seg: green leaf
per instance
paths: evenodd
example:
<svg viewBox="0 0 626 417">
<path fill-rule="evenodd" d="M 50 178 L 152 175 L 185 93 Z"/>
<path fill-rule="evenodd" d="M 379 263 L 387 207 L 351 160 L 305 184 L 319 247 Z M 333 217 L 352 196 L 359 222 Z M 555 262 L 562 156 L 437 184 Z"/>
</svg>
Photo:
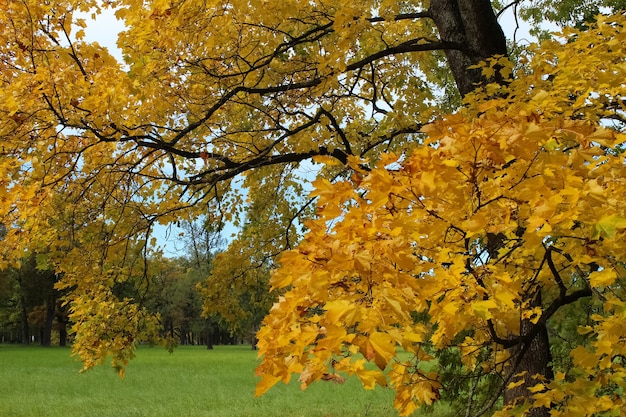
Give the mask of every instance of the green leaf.
<svg viewBox="0 0 626 417">
<path fill-rule="evenodd" d="M 611 214 L 613 215 L 605 216 L 598 221 L 595 226 L 595 237 L 603 235 L 609 238 L 614 238 L 616 233 L 620 229 L 626 228 L 626 219 L 618 216 L 615 214 Z"/>
</svg>

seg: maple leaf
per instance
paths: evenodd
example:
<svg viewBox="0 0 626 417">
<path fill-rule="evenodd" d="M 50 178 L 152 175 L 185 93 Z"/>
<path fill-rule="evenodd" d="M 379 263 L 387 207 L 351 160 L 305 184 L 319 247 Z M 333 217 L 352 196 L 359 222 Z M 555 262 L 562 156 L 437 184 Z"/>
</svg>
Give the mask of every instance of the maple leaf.
<svg viewBox="0 0 626 417">
<path fill-rule="evenodd" d="M 614 269 L 608 268 L 610 269 L 604 269 L 601 271 L 597 271 L 593 272 L 589 275 L 589 279 L 590 283 L 593 287 L 602 287 L 610 285 L 614 283 L 617 278 L 617 274 Z"/>
<path fill-rule="evenodd" d="M 622 218 L 615 214 L 613 214 L 606 216 L 602 217 L 595 225 L 596 233 L 593 237 L 597 237 L 601 234 L 609 238 L 614 238 L 618 230 L 626 229 L 626 218 Z"/>
</svg>

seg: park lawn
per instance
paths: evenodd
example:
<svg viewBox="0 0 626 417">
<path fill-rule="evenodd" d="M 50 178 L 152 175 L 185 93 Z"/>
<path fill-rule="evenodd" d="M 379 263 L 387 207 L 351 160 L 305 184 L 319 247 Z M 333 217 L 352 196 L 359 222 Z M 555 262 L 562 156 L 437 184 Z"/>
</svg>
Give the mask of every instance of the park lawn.
<svg viewBox="0 0 626 417">
<path fill-rule="evenodd" d="M 249 346 L 218 346 L 213 350 L 207 350 L 203 347 L 179 347 L 171 354 L 159 347 L 140 347 L 135 358 L 130 364 L 123 380 L 108 366 L 101 366 L 79 375 L 81 364 L 71 357 L 69 348 L 48 348 L 0 345 L 0 416 L 7 417 L 208 417 L 283 416 L 324 417 L 348 417 L 352 416 L 385 417 L 397 415 L 393 408 L 393 391 L 379 387 L 372 391 L 365 391 L 355 377 L 340 385 L 328 382 L 316 383 L 303 392 L 295 380 L 287 386 L 280 384 L 261 397 L 254 398 L 256 354 Z"/>
</svg>

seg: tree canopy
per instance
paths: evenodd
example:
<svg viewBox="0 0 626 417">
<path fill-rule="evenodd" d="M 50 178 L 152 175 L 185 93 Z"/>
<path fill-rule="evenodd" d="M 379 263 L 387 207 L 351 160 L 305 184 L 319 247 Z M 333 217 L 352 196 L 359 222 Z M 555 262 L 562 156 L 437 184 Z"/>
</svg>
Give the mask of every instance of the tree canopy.
<svg viewBox="0 0 626 417">
<path fill-rule="evenodd" d="M 259 332 L 261 355 L 259 394 L 296 371 L 305 387 L 315 380 L 341 380 L 341 373 L 357 374 L 366 388 L 384 384 L 397 390 L 396 406 L 404 415 L 445 395 L 442 353 L 455 351 L 464 375 L 478 384 L 485 375 L 497 376 L 498 383 L 483 403 L 467 406 L 474 416 L 498 408 L 497 399 L 504 395 L 504 413 L 527 410 L 532 415 L 619 413 L 624 381 L 624 345 L 623 242 L 626 219 L 624 199 L 624 16 L 597 17 L 597 24 L 570 30 L 519 57 L 515 69 L 509 61 L 506 42 L 490 1 L 245 1 L 204 0 L 20 1 L 0 0 L 0 171 L 0 214 L 7 229 L 2 248 L 2 266 L 16 265 L 27 251 L 39 253 L 41 266 L 55 270 L 64 289 L 76 338 L 73 348 L 89 368 L 110 354 L 121 371 L 139 338 L 157 335 L 157 321 L 136 298 L 115 291 L 123 282 L 150 276 L 155 226 L 206 217 L 217 225 L 232 222 L 241 229 L 237 238 L 216 262 L 203 291 L 211 302 L 206 312 L 218 310 L 235 321 L 258 315 L 267 305 L 267 275 L 275 267 L 270 283 L 280 296 Z M 84 41 L 85 17 L 110 7 L 126 27 L 117 40 L 125 62 L 119 62 L 102 46 Z M 550 332 L 567 309 L 583 305 L 588 314 L 576 325 L 577 339 L 555 362 L 551 354 Z M 241 306 L 215 303 L 236 298 Z"/>
<path fill-rule="evenodd" d="M 437 401 L 441 387 L 434 352 L 456 347 L 468 372 L 500 373 L 502 390 L 526 383 L 532 395 L 522 407 L 551 407 L 551 415 L 585 415 L 622 410 L 621 390 L 624 386 L 624 286 L 625 168 L 621 147 L 626 138 L 621 132 L 624 121 L 623 16 L 610 20 L 600 19 L 600 28 L 583 33 L 568 31 L 560 41 L 550 41 L 534 52 L 525 75 L 511 81 L 508 87 L 496 86 L 467 99 L 467 107 L 424 127 L 424 142 L 406 154 L 385 153 L 378 162 L 352 159 L 353 177 L 333 183 L 320 179 L 315 182 L 319 216 L 307 224 L 309 231 L 297 249 L 282 254 L 280 267 L 272 277 L 273 287 L 289 289 L 271 311 L 260 334 L 265 360 L 259 368 L 260 392 L 296 371 L 303 386 L 341 371 L 357 375 L 365 386 L 390 385 L 397 391 L 396 406 L 407 415 L 419 404 Z M 570 349 L 572 363 L 548 379 L 546 374 L 527 375 L 518 367 L 524 356 L 518 351 L 533 350 L 532 341 L 559 310 L 583 298 L 591 310 L 577 332 L 587 335 L 585 342 Z M 365 361 L 373 361 L 378 369 L 364 367 Z M 493 71 L 494 65 L 486 65 L 482 71 Z M 401 352 L 412 353 L 406 360 Z"/>
</svg>

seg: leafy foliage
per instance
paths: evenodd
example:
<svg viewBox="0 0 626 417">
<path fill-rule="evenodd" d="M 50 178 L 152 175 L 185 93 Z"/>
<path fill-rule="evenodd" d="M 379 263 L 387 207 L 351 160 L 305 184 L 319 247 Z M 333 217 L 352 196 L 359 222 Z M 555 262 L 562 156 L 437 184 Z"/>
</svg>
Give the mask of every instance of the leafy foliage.
<svg viewBox="0 0 626 417">
<path fill-rule="evenodd" d="M 539 24 L 546 20 L 556 23 L 560 26 L 582 25 L 589 22 L 593 21 L 602 10 L 616 12 L 626 9 L 626 3 L 622 0 L 533 0 L 525 4 L 521 3 L 521 17 L 530 21 L 535 24 Z"/>
<path fill-rule="evenodd" d="M 302 203 L 296 170 L 281 167 L 324 155 L 345 163 L 349 154 L 377 154 L 380 148 L 401 148 L 412 134 L 437 111 L 433 101 L 440 78 L 430 76 L 432 68 L 441 72 L 441 56 L 431 52 L 448 44 L 438 39 L 420 1 L 413 6 L 388 1 L 358 4 L 328 5 L 324 2 L 307 3 L 254 1 L 238 8 L 220 0 L 205 2 L 58 0 L 42 4 L 37 1 L 1 1 L 0 32 L 0 135 L 2 142 L 0 197 L 0 215 L 7 228 L 0 267 L 18 261 L 26 250 L 47 254 L 47 264 L 63 276 L 58 286 L 72 291 L 68 297 L 77 337 L 74 349 L 90 366 L 111 352 L 131 352 L 137 338 L 127 336 L 145 329 L 145 338 L 155 333 L 148 314 L 137 305 L 138 299 L 120 298 L 111 289 L 132 277 L 147 277 L 155 224 L 187 221 L 209 213 L 224 223 L 257 217 L 275 230 L 275 235 L 243 234 L 241 239 L 272 239 L 283 235 L 284 241 L 270 244 L 275 254 L 298 239 L 293 216 L 307 211 L 289 206 Z M 127 28 L 117 40 L 125 62 L 120 63 L 102 46 L 84 41 L 85 17 L 110 7 Z M 266 192 L 280 185 L 280 205 Z M 246 247 L 260 247 L 251 240 L 234 246 Z M 266 166 L 264 173 L 240 176 Z M 246 200 L 246 193 L 258 201 L 253 205 Z M 226 274 L 211 281 L 227 281 Z M 412 52 L 425 52 L 421 60 Z"/>
<path fill-rule="evenodd" d="M 244 185 L 247 184 L 249 206 L 245 218 L 238 221 L 240 229 L 236 237 L 227 249 L 216 255 L 214 268 L 206 279 L 198 286 L 204 297 L 204 315 L 220 317 L 234 333 L 255 333 L 261 321 L 275 300 L 275 294 L 270 294 L 268 282 L 270 271 L 275 265 L 275 259 L 282 250 L 289 248 L 300 238 L 300 232 L 297 223 L 311 211 L 302 200 L 304 195 L 301 174 L 292 172 L 297 168 L 292 164 L 284 166 L 264 167 L 246 175 Z"/>
<path fill-rule="evenodd" d="M 272 276 L 273 287 L 287 290 L 268 315 L 259 334 L 263 362 L 258 369 L 260 394 L 280 380 L 288 381 L 292 373 L 299 373 L 303 387 L 338 371 L 357 375 L 368 389 L 379 383 L 397 391 L 395 405 L 406 416 L 419 405 L 435 403 L 442 387 L 435 357 L 430 350 L 458 349 L 464 369 L 501 375 L 501 389 L 527 383 L 529 393 L 524 404 L 510 404 L 499 416 L 533 407 L 551 407 L 551 415 L 590 415 L 597 412 L 618 413 L 623 407 L 621 393 L 624 388 L 624 334 L 622 324 L 625 305 L 623 244 L 626 222 L 624 158 L 617 150 L 626 138 L 619 130 L 624 122 L 624 15 L 612 19 L 600 18 L 598 28 L 588 32 L 565 31 L 564 42 L 550 41 L 536 50 L 529 65 L 533 72 L 512 81 L 506 90 L 496 85 L 467 99 L 467 108 L 424 127 L 424 144 L 404 154 L 385 153 L 378 162 L 352 159 L 353 177 L 340 182 L 315 181 L 318 218 L 307 223 L 309 230 L 299 247 L 280 256 L 281 267 Z M 554 381 L 516 374 L 516 364 L 509 348 L 527 345 L 561 308 L 575 302 L 594 306 L 595 314 L 579 322 L 578 333 L 586 336 L 568 348 L 572 366 L 558 367 Z M 532 322 L 531 332 L 522 333 L 523 322 Z M 416 320 L 415 314 L 427 315 L 428 321 Z M 533 303 L 540 292 L 543 304 Z M 364 366 L 373 361 L 375 370 Z M 614 120 L 615 129 L 605 125 Z"/>
<path fill-rule="evenodd" d="M 436 0 L 408 2 L 373 0 L 361 2 L 106 0 L 0 1 L 0 173 L 0 214 L 3 224 L 2 267 L 17 264 L 26 252 L 45 254 L 40 261 L 59 275 L 58 289 L 65 290 L 76 337 L 73 348 L 88 368 L 110 356 L 121 374 L 138 340 L 159 337 L 159 318 L 142 305 L 141 291 L 159 266 L 154 226 L 206 217 L 218 224 L 235 223 L 241 230 L 202 284 L 206 314 L 219 314 L 235 327 L 256 323 L 273 298 L 267 292 L 269 270 L 281 263 L 270 284 L 280 296 L 259 334 L 263 358 L 259 393 L 298 371 L 304 387 L 316 380 L 342 381 L 341 371 L 356 374 L 367 388 L 387 384 L 397 389 L 396 407 L 408 415 L 420 404 L 436 402 L 445 388 L 437 367 L 442 351 L 459 353 L 465 375 L 495 375 L 500 382 L 491 400 L 470 412 L 491 410 L 500 395 L 522 386 L 521 399 L 506 400 L 507 411 L 553 406 L 553 414 L 611 412 L 619 409 L 623 378 L 623 235 L 626 224 L 623 201 L 624 50 L 623 17 L 599 18 L 596 30 L 569 30 L 519 61 L 526 74 L 512 75 L 502 35 L 489 1 Z M 526 374 L 520 361 L 538 334 L 549 327 L 575 342 L 563 345 L 554 374 Z M 110 7 L 126 27 L 118 38 L 123 64 L 97 43 L 84 42 L 85 15 Z M 593 313 L 572 336 L 572 327 L 549 326 L 574 302 L 593 304 Z M 313 176 L 315 209 L 304 195 Z M 299 245 L 302 224 L 309 231 Z M 462 97 L 465 106 L 451 115 Z"/>
</svg>

